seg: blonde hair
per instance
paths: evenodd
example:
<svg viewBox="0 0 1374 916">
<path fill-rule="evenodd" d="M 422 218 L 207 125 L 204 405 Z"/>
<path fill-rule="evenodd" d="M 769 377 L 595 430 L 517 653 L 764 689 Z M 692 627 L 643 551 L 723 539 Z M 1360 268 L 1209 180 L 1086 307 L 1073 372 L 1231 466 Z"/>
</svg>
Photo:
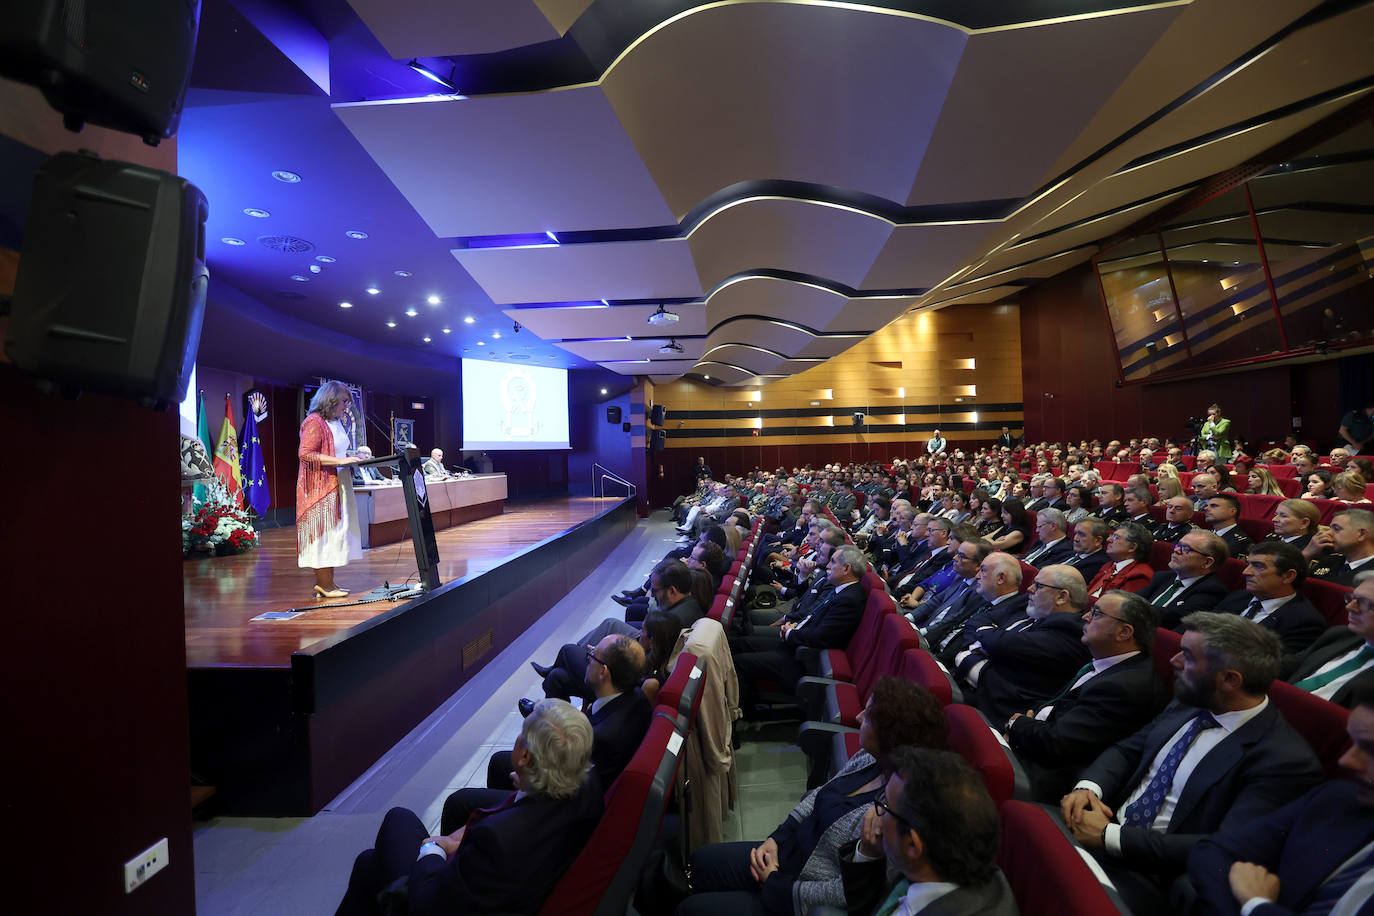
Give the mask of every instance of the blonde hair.
<svg viewBox="0 0 1374 916">
<path fill-rule="evenodd" d="M 1171 498 L 1184 495 L 1182 486 L 1181 479 L 1176 476 L 1161 476 L 1158 481 L 1157 490 L 1159 504 L 1163 504 Z"/>
<path fill-rule="evenodd" d="M 307 413 L 318 413 L 327 420 L 336 418 L 343 404 L 351 402 L 352 396 L 347 386 L 337 381 L 328 381 L 317 390 L 310 403 Z"/>
<path fill-rule="evenodd" d="M 1357 501 L 1364 499 L 1364 493 L 1367 482 L 1363 476 L 1357 471 L 1347 470 L 1336 475 L 1331 482 L 1332 488 L 1338 497 L 1343 498 L 1345 493 L 1354 494 L 1353 499 Z"/>
<path fill-rule="evenodd" d="M 1166 479 L 1170 479 L 1179 480 L 1177 468 L 1173 465 L 1166 462 L 1160 465 L 1156 472 L 1157 481 L 1161 482 Z"/>
<path fill-rule="evenodd" d="M 1272 472 L 1265 467 L 1255 466 L 1250 469 L 1249 473 L 1260 477 L 1261 484 L 1257 494 L 1264 495 L 1281 496 L 1285 495 Z"/>
<path fill-rule="evenodd" d="M 1309 528 L 1305 533 L 1310 535 L 1316 534 L 1320 527 L 1320 510 L 1310 501 L 1302 499 L 1293 498 L 1282 501 L 1278 506 L 1288 510 L 1293 515 L 1309 522 Z"/>
</svg>

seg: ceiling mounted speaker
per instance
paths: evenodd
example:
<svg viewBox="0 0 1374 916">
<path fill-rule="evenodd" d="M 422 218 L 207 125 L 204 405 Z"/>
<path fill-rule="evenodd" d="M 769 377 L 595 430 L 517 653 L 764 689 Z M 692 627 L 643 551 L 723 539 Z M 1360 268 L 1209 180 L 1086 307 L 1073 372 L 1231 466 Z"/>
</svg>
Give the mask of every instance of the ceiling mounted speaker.
<svg viewBox="0 0 1374 916">
<path fill-rule="evenodd" d="M 622 409 L 619 405 L 611 405 L 606 407 L 606 414 L 607 422 L 611 424 L 621 423 Z"/>
<path fill-rule="evenodd" d="M 861 412 L 854 412 L 852 420 L 852 425 L 855 427 L 863 427 L 866 419 L 865 414 Z"/>
</svg>

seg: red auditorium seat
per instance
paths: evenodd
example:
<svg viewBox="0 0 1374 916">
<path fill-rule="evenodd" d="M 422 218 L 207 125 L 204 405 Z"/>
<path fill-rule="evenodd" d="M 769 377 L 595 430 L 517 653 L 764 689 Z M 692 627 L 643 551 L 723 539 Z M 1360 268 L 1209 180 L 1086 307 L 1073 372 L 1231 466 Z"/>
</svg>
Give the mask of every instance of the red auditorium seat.
<svg viewBox="0 0 1374 916">
<path fill-rule="evenodd" d="M 688 653 L 682 653 L 669 679 L 670 683 L 681 668 L 684 675 L 670 693 L 667 683 L 657 698 L 656 709 L 673 717 L 677 731 L 685 737 L 692 732 L 698 717 L 702 700 L 707 659 L 696 657 Z"/>
<path fill-rule="evenodd" d="M 962 756 L 981 774 L 991 796 L 999 806 L 1013 798 L 1029 798 L 1029 785 L 1027 777 L 1007 746 L 1001 742 L 981 713 L 972 707 L 953 703 L 945 709 L 950 731 L 950 747 Z"/>
<path fill-rule="evenodd" d="M 867 497 L 865 493 L 856 490 L 852 492 L 856 501 L 856 509 L 862 512 L 865 506 Z"/>
<path fill-rule="evenodd" d="M 1268 536 L 1274 532 L 1272 522 L 1259 519 L 1241 517 L 1237 523 L 1238 527 L 1257 544 Z"/>
<path fill-rule="evenodd" d="M 1018 558 L 1018 562 L 1020 566 L 1022 574 L 1020 589 L 1022 593 L 1029 591 L 1039 570 L 1035 567 Z"/>
<path fill-rule="evenodd" d="M 636 889 L 643 866 L 652 847 L 674 786 L 683 742 L 677 736 L 673 718 L 656 714 L 636 754 L 608 791 L 605 812 L 587 844 L 541 908 L 541 916 L 587 916 L 625 912 Z"/>
<path fill-rule="evenodd" d="M 1098 461 L 1093 464 L 1093 468 L 1100 476 L 1102 480 L 1111 480 L 1116 470 L 1117 465 L 1115 461 Z"/>
<path fill-rule="evenodd" d="M 1216 575 L 1229 591 L 1237 591 L 1245 587 L 1243 575 L 1245 567 L 1245 561 L 1235 558 L 1228 558 Z"/>
<path fill-rule="evenodd" d="M 1289 464 L 1283 464 L 1281 465 L 1266 465 L 1269 471 L 1279 480 L 1286 479 L 1295 478 L 1297 473 L 1296 467 Z"/>
<path fill-rule="evenodd" d="M 1294 477 L 1276 477 L 1276 481 L 1283 493 L 1285 498 L 1299 498 L 1302 494 L 1304 490 L 1303 484 Z"/>
<path fill-rule="evenodd" d="M 739 574 L 742 567 L 742 563 L 740 559 L 737 559 L 732 562 L 729 572 L 729 577 L 738 577 Z"/>
<path fill-rule="evenodd" d="M 1003 832 L 997 860 L 1012 890 L 1022 916 L 1105 916 L 1128 912 L 1120 900 L 1100 882 L 1075 845 L 1046 810 L 1036 805 L 1018 801 L 1009 801 L 1000 808 Z"/>
<path fill-rule="evenodd" d="M 1186 469 L 1191 472 L 1197 462 L 1195 456 L 1189 455 L 1183 455 L 1181 459 Z"/>
<path fill-rule="evenodd" d="M 1238 494 L 1237 498 L 1240 503 L 1240 516 L 1242 520 L 1249 519 L 1265 521 L 1271 521 L 1277 507 L 1286 497 L 1255 494 Z"/>
<path fill-rule="evenodd" d="M 1124 484 L 1133 475 L 1140 473 L 1140 467 L 1138 463 L 1117 463 L 1111 478 L 1105 478 Z"/>
<path fill-rule="evenodd" d="M 683 652 L 679 656 L 672 671 L 661 687 L 656 700 L 656 706 L 666 707 L 676 715 L 693 669 L 697 665 L 698 657 L 691 653 Z"/>
<path fill-rule="evenodd" d="M 1331 626 L 1344 626 L 1348 621 L 1346 606 L 1352 592 L 1351 588 L 1327 581 L 1308 577 L 1299 589 L 1313 604 Z"/>
<path fill-rule="evenodd" d="M 914 627 L 900 614 L 892 613 L 882 615 L 878 637 L 867 663 L 857 672 L 853 683 L 826 684 L 824 721 L 857 728 L 859 714 L 867 702 L 874 683 L 882 676 L 896 676 L 900 670 L 903 652 L 919 647 L 920 638 Z"/>
<path fill-rule="evenodd" d="M 885 587 L 883 581 L 871 567 L 865 573 L 861 581 L 861 587 L 867 592 L 871 592 L 875 590 L 884 591 Z"/>
<path fill-rule="evenodd" d="M 1343 774 L 1337 762 L 1350 745 L 1347 727 L 1349 710 L 1281 681 L 1276 681 L 1270 687 L 1269 696 L 1271 701 L 1312 747 L 1329 777 L 1340 778 Z"/>
<path fill-rule="evenodd" d="M 848 646 L 844 649 L 832 649 L 824 650 L 818 654 L 816 670 L 821 676 L 841 681 L 854 682 L 859 670 L 868 664 L 871 659 L 882 621 L 887 614 L 894 613 L 896 609 L 891 597 L 881 590 L 869 591 L 864 614 Z"/>
<path fill-rule="evenodd" d="M 1320 524 L 1328 526 L 1336 513 L 1347 508 L 1346 504 L 1338 500 L 1322 499 L 1315 499 L 1311 501 L 1318 509 L 1321 515 L 1320 520 Z"/>
<path fill-rule="evenodd" d="M 930 653 L 920 648 L 909 648 L 903 652 L 898 677 L 927 688 L 932 692 L 942 707 L 962 699 L 962 695 L 956 696 L 956 688 L 949 676 Z"/>
<path fill-rule="evenodd" d="M 1179 652 L 1181 645 L 1181 634 L 1160 628 L 1156 632 L 1156 637 L 1151 653 L 1156 669 L 1167 688 L 1172 691 L 1175 673 L 1171 663 L 1172 658 Z"/>
<path fill-rule="evenodd" d="M 1155 571 L 1162 571 L 1168 568 L 1168 563 L 1174 548 L 1173 542 L 1155 541 L 1152 546 L 1149 564 Z"/>
</svg>

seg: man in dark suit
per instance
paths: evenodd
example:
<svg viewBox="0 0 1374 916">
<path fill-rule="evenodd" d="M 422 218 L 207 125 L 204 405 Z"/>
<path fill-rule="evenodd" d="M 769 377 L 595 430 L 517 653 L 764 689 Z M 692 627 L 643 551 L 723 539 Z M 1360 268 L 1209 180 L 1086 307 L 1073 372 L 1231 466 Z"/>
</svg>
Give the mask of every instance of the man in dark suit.
<svg viewBox="0 0 1374 916">
<path fill-rule="evenodd" d="M 1346 586 L 1353 585 L 1357 572 L 1374 568 L 1374 511 L 1350 508 L 1336 513 L 1331 522 L 1330 533 L 1320 532 L 1312 538 L 1319 550 L 1324 546 L 1339 552 L 1318 556 L 1312 563 L 1312 576 Z"/>
<path fill-rule="evenodd" d="M 338 914 L 381 914 L 378 896 L 395 884 L 405 884 L 407 912 L 415 916 L 475 912 L 535 912 L 582 849 L 604 811 L 601 785 L 586 772 L 593 745 L 593 728 L 585 715 L 562 700 L 543 700 L 525 721 L 511 757 L 519 792 L 509 793 L 498 807 L 475 812 L 464 825 L 447 835 L 432 837 L 414 812 L 394 807 L 383 820 L 374 847 L 358 855 Z"/>
<path fill-rule="evenodd" d="M 965 606 L 976 606 L 979 602 L 976 593 L 976 580 L 981 563 L 992 550 L 991 544 L 984 539 L 971 537 L 966 540 L 956 542 L 953 550 L 951 573 L 945 587 L 935 591 L 919 602 L 911 600 L 916 591 L 909 593 L 899 607 L 899 612 L 904 611 L 907 618 L 920 627 L 935 619 L 943 619 L 962 610 Z"/>
<path fill-rule="evenodd" d="M 992 722 L 1005 722 L 1013 713 L 1035 707 L 1053 695 L 1065 681 L 1091 658 L 1082 642 L 1083 614 L 1086 603 L 1086 586 L 1077 570 L 1060 564 L 1040 570 L 1032 587 L 1026 618 L 1002 628 L 980 631 L 968 648 L 956 658 L 955 673 L 966 687 L 965 702 L 978 707 Z"/>
<path fill-rule="evenodd" d="M 906 746 L 893 752 L 895 770 L 866 814 L 857 845 L 841 854 L 840 863 L 848 913 L 869 915 L 899 912 L 929 916 L 1014 916 L 1018 911 L 1010 888 L 995 863 L 999 842 L 999 821 L 996 808 L 979 774 L 954 752 Z M 894 884 L 888 880 L 889 866 L 899 874 Z"/>
<path fill-rule="evenodd" d="M 1374 688 L 1374 571 L 1366 571 L 1359 574 L 1357 584 L 1346 605 L 1348 620 L 1347 626 L 1329 628 L 1302 656 L 1295 658 L 1282 675 L 1288 682 L 1321 698 L 1349 708 L 1353 697 L 1362 688 Z"/>
<path fill-rule="evenodd" d="M 733 639 L 731 645 L 741 693 L 741 708 L 748 708 L 744 698 L 754 683 L 763 680 L 775 681 L 785 690 L 792 690 L 805 671 L 795 656 L 799 647 L 819 649 L 840 648 L 847 645 L 862 617 L 867 596 L 859 582 L 868 567 L 866 557 L 857 547 L 847 545 L 833 551 L 828 567 L 828 578 L 834 589 L 799 622 L 783 624 L 776 632 Z"/>
<path fill-rule="evenodd" d="M 1230 594 L 1217 605 L 1215 610 L 1220 613 L 1238 614 L 1276 633 L 1283 643 L 1285 656 L 1295 656 L 1303 652 L 1324 633 L 1327 627 L 1326 621 L 1306 597 L 1296 591 L 1306 577 L 1306 561 L 1295 547 L 1281 541 L 1265 541 L 1252 548 L 1246 560 L 1244 589 Z"/>
<path fill-rule="evenodd" d="M 1062 561 L 1080 572 L 1086 582 L 1091 582 L 1098 572 L 1109 560 L 1104 548 L 1104 542 L 1110 531 L 1108 525 L 1099 518 L 1086 518 L 1074 525 L 1072 537 L 1073 553 Z"/>
<path fill-rule="evenodd" d="M 1036 474 L 1030 478 L 1029 487 L 1029 496 L 1024 502 L 1024 508 L 1028 511 L 1038 511 L 1049 506 L 1049 501 L 1045 495 L 1045 482 L 1049 474 Z"/>
<path fill-rule="evenodd" d="M 1189 872 L 1196 892 L 1198 916 L 1281 916 L 1285 914 L 1370 913 L 1371 888 L 1374 884 L 1374 738 L 1374 688 L 1364 688 L 1356 698 L 1346 727 L 1353 745 L 1338 761 L 1352 778 L 1327 781 L 1292 803 L 1251 823 L 1241 824 L 1200 841 L 1189 858 Z"/>
<path fill-rule="evenodd" d="M 1069 539 L 1067 530 L 1068 524 L 1064 512 L 1058 509 L 1047 508 L 1038 511 L 1036 521 L 1036 531 L 1038 543 L 1022 557 L 1023 561 L 1039 569 L 1065 562 L 1074 552 L 1073 542 Z"/>
<path fill-rule="evenodd" d="M 1017 438 L 1012 435 L 1008 427 L 1004 426 L 1001 431 L 995 442 L 995 446 L 999 449 L 1003 448 L 1014 449 L 1017 444 Z"/>
<path fill-rule="evenodd" d="M 1194 528 L 1177 542 L 1170 556 L 1169 569 L 1156 573 L 1149 584 L 1139 594 L 1157 610 L 1159 628 L 1174 630 L 1180 627 L 1183 618 L 1194 611 L 1215 609 L 1227 595 L 1227 589 L 1215 574 L 1229 556 L 1224 541 L 1214 533 Z"/>
<path fill-rule="evenodd" d="M 926 544 L 929 551 L 922 555 L 914 555 L 910 566 L 904 566 L 890 577 L 890 583 L 897 598 L 903 597 L 931 576 L 949 564 L 952 559 L 952 549 L 950 543 L 950 535 L 953 525 L 948 519 L 933 517 L 926 522 L 927 531 Z"/>
<path fill-rule="evenodd" d="M 1219 493 L 1209 499 L 1203 511 L 1205 520 L 1210 529 L 1225 542 L 1230 556 L 1239 559 L 1244 559 L 1254 544 L 1245 532 L 1238 527 L 1240 504 L 1236 495 L 1232 493 Z"/>
<path fill-rule="evenodd" d="M 926 646 L 931 653 L 943 658 L 955 640 L 960 641 L 960 651 L 975 637 L 964 638 L 964 629 L 971 626 L 973 630 L 1001 626 L 1013 620 L 1024 617 L 1028 596 L 1018 592 L 1023 575 L 1020 563 L 1013 556 L 1000 552 L 986 554 L 978 568 L 975 591 L 962 606 L 954 607 L 943 614 L 935 613 L 918 625 Z"/>
<path fill-rule="evenodd" d="M 1157 524 L 1151 516 L 1149 510 L 1153 503 L 1148 486 L 1126 488 L 1122 500 L 1122 505 L 1126 514 L 1126 520 L 1135 522 L 1143 525 L 1154 533 Z"/>
<path fill-rule="evenodd" d="M 1100 486 L 1098 492 L 1100 505 L 1091 513 L 1101 519 L 1113 528 L 1128 519 L 1128 513 L 1124 506 L 1125 489 L 1119 483 L 1107 482 Z"/>
<path fill-rule="evenodd" d="M 1060 800 L 1064 821 L 1077 841 L 1093 852 L 1133 913 L 1170 913 L 1168 889 L 1199 840 L 1215 831 L 1247 825 L 1302 794 L 1321 779 L 1321 766 L 1310 747 L 1269 701 L 1266 693 L 1278 670 L 1281 645 L 1272 632 L 1236 616 L 1199 611 L 1186 618 L 1182 647 L 1174 659 L 1176 700 L 1148 725 L 1104 752 L 1082 774 L 1073 791 Z"/>
<path fill-rule="evenodd" d="M 1156 629 L 1154 610 L 1138 596 L 1118 589 L 1106 592 L 1086 615 L 1082 639 L 1093 659 L 1067 680 L 1054 697 L 1035 708 L 1013 714 L 1004 727 L 1005 737 L 1024 765 L 1037 801 L 1056 802 L 1070 789 L 1078 772 L 1109 746 L 1125 738 L 1154 718 L 1169 700 L 1150 654 Z"/>
<path fill-rule="evenodd" d="M 1193 501 L 1185 496 L 1175 496 L 1165 502 L 1165 521 L 1154 528 L 1153 533 L 1156 540 L 1176 543 L 1185 534 L 1194 529 L 1193 520 L 1195 512 Z"/>
<path fill-rule="evenodd" d="M 1062 510 L 1067 510 L 1068 506 L 1064 496 L 1066 486 L 1062 478 L 1051 476 L 1044 481 L 1044 498 L 1046 502 L 1046 508 L 1052 508 Z"/>
</svg>

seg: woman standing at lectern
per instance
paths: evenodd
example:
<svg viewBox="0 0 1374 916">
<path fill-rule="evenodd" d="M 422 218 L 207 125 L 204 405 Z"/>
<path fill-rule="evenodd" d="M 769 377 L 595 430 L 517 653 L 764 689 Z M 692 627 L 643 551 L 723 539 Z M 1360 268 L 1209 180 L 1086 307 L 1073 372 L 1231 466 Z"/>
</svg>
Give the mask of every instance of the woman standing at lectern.
<svg viewBox="0 0 1374 916">
<path fill-rule="evenodd" d="M 296 494 L 296 509 L 299 568 L 313 568 L 316 578 L 314 596 L 334 598 L 347 596 L 349 591 L 336 587 L 333 568 L 346 565 L 351 556 L 361 556 L 359 525 L 352 493 L 351 471 L 339 470 L 357 463 L 358 458 L 345 455 L 351 440 L 340 420 L 351 398 L 348 387 L 332 380 L 319 388 L 312 400 L 306 417 L 300 429 L 299 466 Z"/>
</svg>

